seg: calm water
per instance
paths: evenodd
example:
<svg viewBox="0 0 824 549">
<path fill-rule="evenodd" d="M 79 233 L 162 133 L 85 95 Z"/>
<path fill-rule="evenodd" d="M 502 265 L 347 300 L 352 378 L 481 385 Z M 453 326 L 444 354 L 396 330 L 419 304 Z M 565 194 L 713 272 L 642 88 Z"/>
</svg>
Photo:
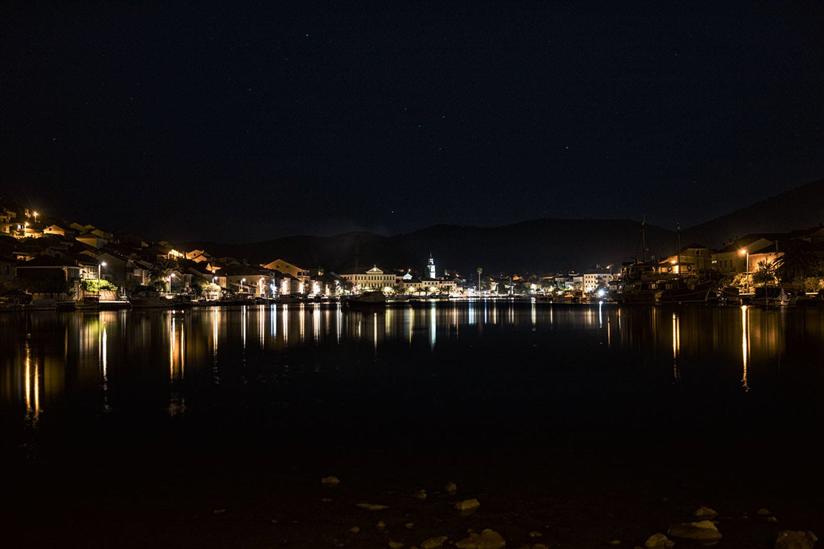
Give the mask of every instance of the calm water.
<svg viewBox="0 0 824 549">
<path fill-rule="evenodd" d="M 387 547 L 387 533 L 366 526 L 377 519 L 354 506 L 355 501 L 385 501 L 390 533 L 411 543 L 446 532 L 455 539 L 469 528 L 500 528 L 515 547 L 530 541 L 527 531 L 544 529 L 552 546 L 600 547 L 615 536 L 633 546 L 705 503 L 738 517 L 765 505 L 782 515 L 779 525 L 723 521 L 725 547 L 769 547 L 779 526 L 821 531 L 824 485 L 820 462 L 820 433 L 824 412 L 824 309 L 555 307 L 547 305 L 479 303 L 388 310 L 372 314 L 345 313 L 335 308 L 289 306 L 0 316 L 0 458 L 7 500 L 15 502 L 4 541 L 26 540 L 21 546 L 146 547 L 262 546 L 333 547 L 351 538 L 351 525 L 361 525 L 360 547 Z M 475 519 L 461 519 L 438 489 L 451 479 L 484 503 Z M 345 482 L 332 494 L 317 481 L 323 475 L 338 474 Z M 424 504 L 408 495 L 422 486 L 434 495 Z M 411 518 L 421 525 L 412 532 L 401 526 Z"/>
<path fill-rule="evenodd" d="M 537 412 L 560 428 L 608 414 L 607 422 L 630 419 L 639 424 L 659 422 L 661 410 L 638 411 L 628 402 L 651 395 L 688 397 L 733 419 L 748 412 L 752 402 L 774 407 L 782 396 L 824 396 L 824 311 L 820 309 L 768 311 L 757 309 L 570 307 L 490 302 L 473 304 L 444 304 L 364 314 L 317 306 L 258 306 L 173 311 L 0 315 L 0 397 L 5 428 L 29 432 L 53 424 L 109 415 L 158 421 L 163 417 L 208 413 L 238 413 L 238 409 L 311 409 L 319 422 L 334 422 L 321 413 L 362 415 L 379 405 L 383 416 L 405 417 L 405 406 L 416 406 L 423 419 L 439 413 L 462 416 L 464 406 L 475 406 L 473 413 L 497 418 Z"/>
</svg>

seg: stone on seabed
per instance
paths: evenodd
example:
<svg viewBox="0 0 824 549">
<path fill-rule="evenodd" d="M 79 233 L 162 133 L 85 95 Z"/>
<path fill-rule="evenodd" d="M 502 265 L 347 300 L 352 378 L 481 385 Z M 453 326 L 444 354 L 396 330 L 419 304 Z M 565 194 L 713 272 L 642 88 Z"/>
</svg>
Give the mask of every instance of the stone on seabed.
<svg viewBox="0 0 824 549">
<path fill-rule="evenodd" d="M 445 491 L 449 494 L 455 494 L 457 491 L 457 485 L 453 482 L 448 482 L 445 487 Z"/>
<path fill-rule="evenodd" d="M 441 548 L 448 538 L 447 536 L 435 536 L 437 537 L 432 537 L 425 540 L 421 543 L 421 549 L 437 549 Z"/>
<path fill-rule="evenodd" d="M 463 512 L 469 511 L 473 511 L 480 507 L 480 503 L 477 499 L 473 498 L 471 499 L 463 500 L 456 503 L 455 506 L 456 509 Z"/>
<path fill-rule="evenodd" d="M 479 534 L 473 532 L 467 537 L 457 542 L 456 547 L 460 549 L 501 549 L 505 547 L 506 542 L 502 536 L 496 531 L 489 529 L 485 529 Z"/>
<path fill-rule="evenodd" d="M 359 503 L 355 505 L 360 508 L 372 511 L 376 511 L 388 509 L 388 506 L 380 504 L 363 503 Z"/>
<path fill-rule="evenodd" d="M 775 545 L 775 549 L 813 549 L 817 539 L 816 535 L 810 531 L 788 531 L 787 530 L 779 532 Z"/>
<path fill-rule="evenodd" d="M 696 518 L 703 519 L 715 519 L 718 515 L 717 511 L 709 507 L 701 506 L 696 510 L 694 514 Z"/>
<path fill-rule="evenodd" d="M 323 485 L 332 486 L 336 486 L 340 484 L 340 480 L 337 477 L 333 476 L 322 477 L 321 482 Z"/>
<path fill-rule="evenodd" d="M 712 521 L 706 520 L 702 521 L 678 524 L 669 529 L 669 535 L 676 538 L 686 539 L 705 542 L 713 542 L 721 539 L 722 535 Z"/>
<path fill-rule="evenodd" d="M 644 545 L 645 549 L 670 549 L 675 545 L 673 541 L 668 538 L 665 534 L 661 533 L 657 533 L 650 536 L 646 541 Z"/>
</svg>

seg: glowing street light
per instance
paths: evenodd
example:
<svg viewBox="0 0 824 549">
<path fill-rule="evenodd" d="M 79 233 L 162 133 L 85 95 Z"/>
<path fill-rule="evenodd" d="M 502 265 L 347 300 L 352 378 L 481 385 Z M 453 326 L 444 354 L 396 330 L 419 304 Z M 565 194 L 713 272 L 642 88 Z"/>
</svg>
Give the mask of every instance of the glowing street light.
<svg viewBox="0 0 824 549">
<path fill-rule="evenodd" d="M 749 252 L 747 248 L 742 248 L 738 250 L 738 254 L 743 257 L 746 256 L 745 272 L 749 274 Z"/>
</svg>

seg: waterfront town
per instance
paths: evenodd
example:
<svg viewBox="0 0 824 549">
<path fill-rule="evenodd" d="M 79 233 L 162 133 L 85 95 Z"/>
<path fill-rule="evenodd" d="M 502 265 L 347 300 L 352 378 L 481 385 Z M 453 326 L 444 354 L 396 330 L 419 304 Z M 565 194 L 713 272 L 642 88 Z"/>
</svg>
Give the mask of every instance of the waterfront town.
<svg viewBox="0 0 824 549">
<path fill-rule="evenodd" d="M 745 303 L 785 305 L 824 301 L 824 227 L 819 226 L 785 233 L 744 235 L 715 250 L 698 243 L 674 246 L 668 255 L 657 256 L 642 248 L 640 256 L 619 264 L 593 265 L 580 272 L 548 273 L 489 273 L 480 264 L 474 272 L 458 272 L 440 268 L 435 257 L 422 249 L 420 266 L 374 265 L 370 268 L 336 273 L 319 266 L 296 265 L 287 257 L 274 257 L 266 263 L 253 264 L 242 258 L 213 256 L 207 249 L 190 248 L 165 241 L 152 241 L 83 223 L 63 221 L 33 209 L 0 206 L 0 310 L 63 310 L 109 308 L 170 307 L 258 302 L 347 301 L 355 303 L 364 295 L 378 296 L 380 303 L 423 300 L 487 298 L 522 298 L 563 303 L 615 302 L 629 304 L 692 303 Z"/>
</svg>

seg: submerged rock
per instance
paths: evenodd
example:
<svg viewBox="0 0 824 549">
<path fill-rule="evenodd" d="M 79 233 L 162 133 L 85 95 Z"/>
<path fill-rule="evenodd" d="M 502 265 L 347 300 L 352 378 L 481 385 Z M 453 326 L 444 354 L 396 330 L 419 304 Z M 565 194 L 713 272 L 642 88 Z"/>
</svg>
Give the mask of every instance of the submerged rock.
<svg viewBox="0 0 824 549">
<path fill-rule="evenodd" d="M 396 541 L 389 541 L 387 546 L 391 549 L 400 549 L 404 547 L 404 543 Z"/>
<path fill-rule="evenodd" d="M 421 544 L 421 549 L 438 549 L 442 547 L 444 543 L 448 540 L 448 536 L 438 536 L 434 537 L 431 537 L 425 540 Z"/>
<path fill-rule="evenodd" d="M 376 523 L 376 528 L 380 530 L 382 530 L 386 528 L 386 524 L 385 522 L 381 520 Z"/>
<path fill-rule="evenodd" d="M 665 534 L 661 533 L 657 533 L 650 536 L 645 542 L 644 547 L 647 549 L 670 549 L 675 545 L 673 541 L 668 538 Z"/>
<path fill-rule="evenodd" d="M 389 508 L 387 505 L 367 503 L 356 503 L 356 507 L 367 510 L 374 511 L 384 510 Z"/>
<path fill-rule="evenodd" d="M 353 526 L 353 527 L 349 529 L 349 532 L 353 534 L 357 534 L 360 532 L 360 528 L 357 526 Z"/>
<path fill-rule="evenodd" d="M 701 506 L 696 510 L 694 514 L 696 518 L 703 519 L 715 519 L 718 515 L 717 511 L 709 507 Z"/>
<path fill-rule="evenodd" d="M 416 491 L 415 496 L 417 499 L 422 500 L 426 500 L 428 495 L 426 490 L 424 489 L 420 489 Z"/>
<path fill-rule="evenodd" d="M 715 542 L 721 539 L 722 535 L 713 522 L 708 520 L 678 524 L 670 528 L 668 533 L 671 537 L 706 542 Z"/>
<path fill-rule="evenodd" d="M 340 480 L 335 476 L 326 476 L 321 479 L 321 483 L 324 485 L 329 486 L 336 486 L 340 484 Z"/>
<path fill-rule="evenodd" d="M 473 512 L 480 507 L 480 503 L 475 497 L 470 499 L 460 501 L 455 504 L 455 508 L 459 511 L 463 513 Z"/>
<path fill-rule="evenodd" d="M 460 549 L 501 549 L 505 547 L 506 543 L 503 537 L 497 532 L 490 529 L 484 529 L 480 534 L 473 532 L 467 537 L 459 541 L 455 545 Z"/>
<path fill-rule="evenodd" d="M 790 531 L 786 530 L 779 533 L 775 544 L 775 549 L 812 549 L 817 541 L 817 537 L 812 531 Z"/>
<path fill-rule="evenodd" d="M 457 492 L 457 485 L 453 482 L 448 482 L 445 486 L 445 490 L 448 494 L 453 495 Z"/>
</svg>

